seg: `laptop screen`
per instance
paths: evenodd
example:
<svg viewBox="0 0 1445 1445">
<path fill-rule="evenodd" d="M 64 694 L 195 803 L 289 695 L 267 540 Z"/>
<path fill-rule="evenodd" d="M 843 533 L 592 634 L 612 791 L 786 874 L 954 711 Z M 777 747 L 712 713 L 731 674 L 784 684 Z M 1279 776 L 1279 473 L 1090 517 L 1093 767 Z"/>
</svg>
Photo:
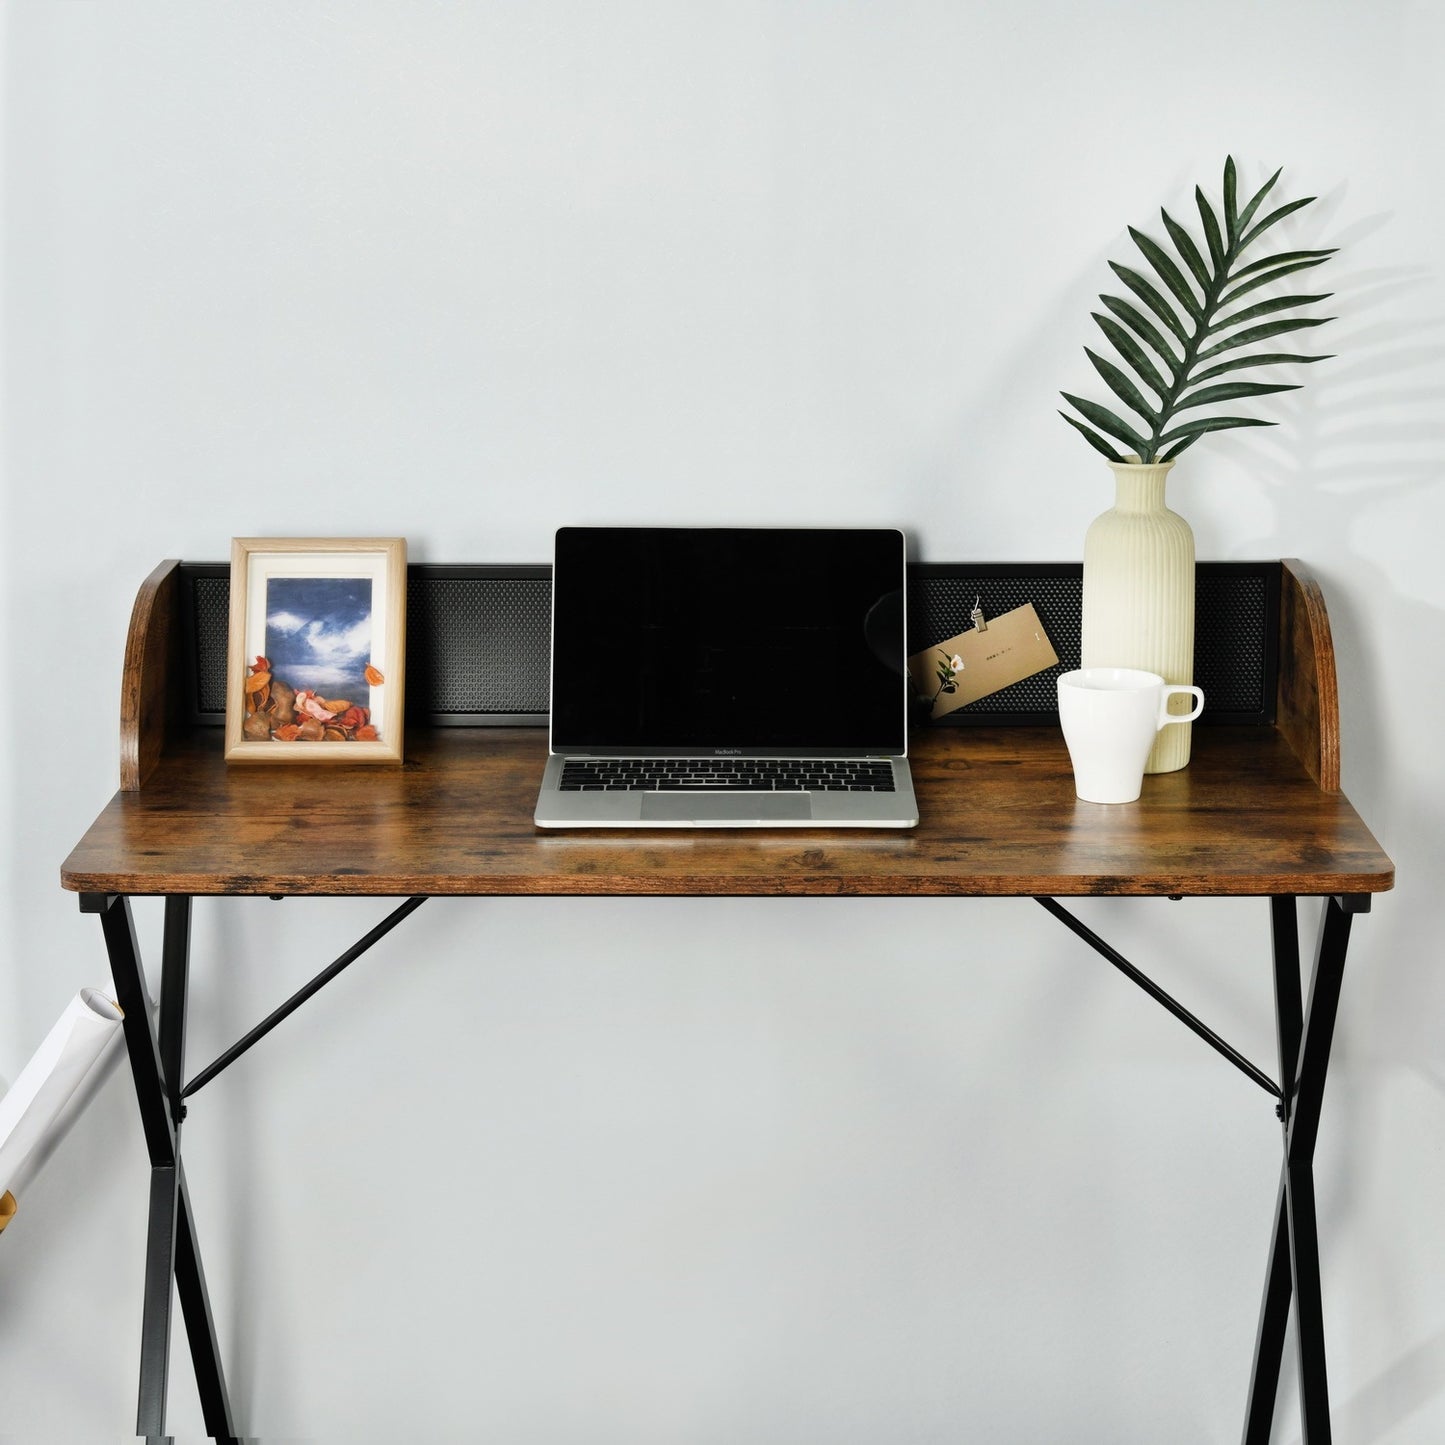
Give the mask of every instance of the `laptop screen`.
<svg viewBox="0 0 1445 1445">
<path fill-rule="evenodd" d="M 553 751 L 777 755 L 865 753 L 903 754 L 906 749 L 904 534 L 894 529 L 567 528 L 557 532 L 554 573 L 551 736 Z"/>
</svg>

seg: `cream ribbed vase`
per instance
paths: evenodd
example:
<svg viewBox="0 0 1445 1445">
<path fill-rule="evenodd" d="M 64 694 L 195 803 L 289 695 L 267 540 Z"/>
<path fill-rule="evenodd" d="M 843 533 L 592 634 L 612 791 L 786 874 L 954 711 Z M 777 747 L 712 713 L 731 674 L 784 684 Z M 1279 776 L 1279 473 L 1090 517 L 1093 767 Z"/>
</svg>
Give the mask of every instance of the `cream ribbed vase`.
<svg viewBox="0 0 1445 1445">
<path fill-rule="evenodd" d="M 1110 464 L 1116 479 L 1116 505 L 1096 518 L 1087 531 L 1084 547 L 1081 665 L 1137 668 L 1157 673 L 1169 684 L 1192 685 L 1194 642 L 1195 559 L 1193 534 L 1187 522 L 1164 505 L 1165 483 L 1173 462 L 1158 464 Z M 1172 772 L 1189 762 L 1192 724 L 1172 724 L 1161 731 L 1146 764 L 1146 773 Z"/>
</svg>

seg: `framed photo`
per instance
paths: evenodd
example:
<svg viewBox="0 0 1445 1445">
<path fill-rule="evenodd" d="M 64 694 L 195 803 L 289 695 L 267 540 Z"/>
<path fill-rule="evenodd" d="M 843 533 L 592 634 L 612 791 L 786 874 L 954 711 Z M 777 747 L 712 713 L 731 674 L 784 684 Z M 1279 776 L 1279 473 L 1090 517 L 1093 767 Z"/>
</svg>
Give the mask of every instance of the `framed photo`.
<svg viewBox="0 0 1445 1445">
<path fill-rule="evenodd" d="M 402 756 L 406 574 L 405 539 L 236 539 L 232 541 L 225 751 L 226 762 L 400 763 Z"/>
</svg>

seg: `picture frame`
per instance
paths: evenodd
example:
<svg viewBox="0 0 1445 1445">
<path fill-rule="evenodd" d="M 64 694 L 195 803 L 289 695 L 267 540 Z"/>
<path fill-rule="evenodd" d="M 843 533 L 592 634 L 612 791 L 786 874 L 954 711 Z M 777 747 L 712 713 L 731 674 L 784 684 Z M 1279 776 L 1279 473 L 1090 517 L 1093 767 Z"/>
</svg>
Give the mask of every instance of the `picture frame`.
<svg viewBox="0 0 1445 1445">
<path fill-rule="evenodd" d="M 406 549 L 403 538 L 236 538 L 232 541 L 224 755 L 227 763 L 401 763 L 403 754 Z"/>
</svg>

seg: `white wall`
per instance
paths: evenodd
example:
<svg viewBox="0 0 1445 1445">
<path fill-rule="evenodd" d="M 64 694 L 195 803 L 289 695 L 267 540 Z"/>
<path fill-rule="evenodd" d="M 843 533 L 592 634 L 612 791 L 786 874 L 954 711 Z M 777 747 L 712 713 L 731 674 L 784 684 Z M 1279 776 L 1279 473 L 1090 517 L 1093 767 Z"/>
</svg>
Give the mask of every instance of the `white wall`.
<svg viewBox="0 0 1445 1445">
<path fill-rule="evenodd" d="M 1325 581 L 1344 683 L 1345 787 L 1400 866 L 1400 887 L 1357 925 L 1318 1162 L 1331 1380 L 1340 1445 L 1397 1445 L 1445 1436 L 1445 1347 L 1439 845 L 1445 359 L 1439 8 L 1421 3 L 652 4 L 9 3 L 3 14 L 4 675 L 0 1079 L 11 1080 L 71 993 L 106 974 L 98 929 L 58 887 L 58 865 L 115 786 L 117 685 L 130 601 L 159 558 L 224 559 L 231 535 L 406 534 L 414 561 L 544 561 L 555 524 L 583 520 L 900 522 L 932 559 L 1070 558 L 1111 492 L 1104 468 L 1054 413 L 1059 389 L 1087 388 L 1093 299 L 1162 201 L 1183 216 L 1232 150 L 1248 183 L 1285 164 L 1284 195 L 1319 194 L 1287 239 L 1343 248 L 1324 272 L 1338 294 L 1324 362 L 1270 409 L 1278 429 L 1201 442 L 1171 485 L 1206 558 L 1307 557 Z M 1278 1138 L 1270 1103 L 1028 902 L 506 901 L 435 901 L 193 1103 L 185 1149 L 232 1395 L 247 1431 L 287 1439 L 483 1438 L 531 1442 L 1234 1441 L 1240 1423 L 1274 1193 Z M 0 1440 L 120 1437 L 133 1422 L 147 1169 L 126 1075 L 119 1071 L 0 1242 Z M 198 904 L 190 1060 L 199 1066 L 372 924 L 380 902 Z M 1255 1059 L 1273 1060 L 1263 903 L 1083 904 L 1081 912 Z M 201 1429 L 178 1326 L 171 1427 Z M 1289 1366 L 1276 1439 L 1298 1437 Z M 158 948 L 159 906 L 139 903 L 144 942 Z"/>
</svg>

